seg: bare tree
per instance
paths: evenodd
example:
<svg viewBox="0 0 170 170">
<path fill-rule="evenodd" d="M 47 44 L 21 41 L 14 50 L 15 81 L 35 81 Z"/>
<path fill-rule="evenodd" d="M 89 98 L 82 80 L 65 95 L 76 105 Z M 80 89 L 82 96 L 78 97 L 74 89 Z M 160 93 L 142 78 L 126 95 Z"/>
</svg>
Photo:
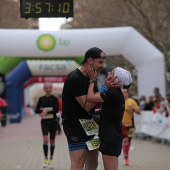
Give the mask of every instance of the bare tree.
<svg viewBox="0 0 170 170">
<path fill-rule="evenodd" d="M 75 16 L 73 20 L 70 24 L 71 24 L 72 28 L 80 28 L 109 27 L 128 26 L 132 26 L 135 28 L 152 43 L 164 54 L 165 58 L 165 75 L 170 75 L 170 1 L 168 0 L 109 0 L 105 1 L 101 0 L 75 0 Z M 166 86 L 167 90 L 170 89 L 170 76 L 169 77 L 166 76 Z"/>
<path fill-rule="evenodd" d="M 126 4 L 126 8 L 128 9 L 128 13 L 127 22 L 128 24 L 133 26 L 134 27 L 140 32 L 151 42 L 164 54 L 165 58 L 165 71 L 166 75 L 170 75 L 170 1 L 168 0 L 123 0 Z M 170 87 L 169 77 L 166 76 L 166 83 L 167 91 Z"/>
</svg>

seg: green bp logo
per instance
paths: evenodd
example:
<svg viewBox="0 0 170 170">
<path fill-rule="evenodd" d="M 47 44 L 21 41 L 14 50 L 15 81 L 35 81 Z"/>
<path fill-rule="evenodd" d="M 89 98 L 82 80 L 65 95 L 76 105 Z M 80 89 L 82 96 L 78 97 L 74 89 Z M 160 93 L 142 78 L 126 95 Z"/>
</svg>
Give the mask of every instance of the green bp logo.
<svg viewBox="0 0 170 170">
<path fill-rule="evenodd" d="M 48 52 L 49 51 L 53 50 L 55 48 L 56 44 L 56 42 L 55 37 L 49 34 L 42 34 L 44 35 L 40 35 L 37 40 L 37 45 L 40 50 Z"/>
</svg>

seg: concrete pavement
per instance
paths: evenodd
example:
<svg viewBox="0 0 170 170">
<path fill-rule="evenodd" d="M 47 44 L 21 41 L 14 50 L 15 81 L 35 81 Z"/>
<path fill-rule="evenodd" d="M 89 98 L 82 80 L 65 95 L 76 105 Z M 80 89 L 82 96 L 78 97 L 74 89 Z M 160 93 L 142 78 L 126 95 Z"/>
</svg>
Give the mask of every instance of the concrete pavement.
<svg viewBox="0 0 170 170">
<path fill-rule="evenodd" d="M 0 127 L 0 170 L 43 170 L 42 165 L 44 157 L 43 156 L 42 143 L 42 139 L 40 125 L 40 119 L 38 115 L 34 115 L 36 116 L 27 117 L 23 119 L 21 123 L 17 124 L 9 124 L 5 127 Z M 170 146 L 157 143 L 150 141 L 143 140 L 139 139 L 132 139 L 132 146 L 130 152 L 130 166 L 123 166 L 123 159 L 122 154 L 119 158 L 119 170 L 170 170 Z M 55 166 L 54 170 L 69 170 L 70 162 L 69 155 L 67 147 L 67 142 L 64 133 L 56 136 L 56 145 L 54 157 L 54 166 Z M 99 158 L 99 163 L 98 170 L 104 170 L 101 155 L 100 153 Z M 48 169 L 47 167 L 43 169 Z"/>
</svg>

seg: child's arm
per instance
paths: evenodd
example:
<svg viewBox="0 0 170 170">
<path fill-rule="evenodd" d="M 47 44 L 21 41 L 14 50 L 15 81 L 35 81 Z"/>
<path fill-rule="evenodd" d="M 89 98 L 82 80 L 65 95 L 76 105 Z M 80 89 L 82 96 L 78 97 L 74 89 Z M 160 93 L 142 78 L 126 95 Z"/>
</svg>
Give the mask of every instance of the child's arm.
<svg viewBox="0 0 170 170">
<path fill-rule="evenodd" d="M 93 82 L 89 84 L 89 87 L 87 97 L 87 101 L 90 102 L 104 102 L 100 95 L 100 93 L 94 93 L 94 82 Z"/>
</svg>

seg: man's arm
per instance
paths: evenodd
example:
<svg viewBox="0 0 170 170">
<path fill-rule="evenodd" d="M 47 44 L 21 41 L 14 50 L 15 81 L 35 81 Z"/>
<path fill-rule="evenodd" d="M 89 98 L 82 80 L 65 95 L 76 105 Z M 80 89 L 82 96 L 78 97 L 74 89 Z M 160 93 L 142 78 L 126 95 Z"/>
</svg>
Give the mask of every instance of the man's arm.
<svg viewBox="0 0 170 170">
<path fill-rule="evenodd" d="M 87 97 L 87 101 L 90 102 L 96 102 L 94 103 L 99 102 L 103 102 L 103 100 L 100 95 L 100 93 L 94 93 L 94 89 L 93 91 L 94 87 L 94 83 L 90 83 L 89 86 Z"/>
<path fill-rule="evenodd" d="M 90 111 L 93 107 L 95 107 L 97 103 L 92 102 L 94 103 L 92 103 L 87 101 L 87 95 L 82 95 L 84 96 L 79 96 L 75 98 L 77 101 L 86 111 Z"/>
</svg>

